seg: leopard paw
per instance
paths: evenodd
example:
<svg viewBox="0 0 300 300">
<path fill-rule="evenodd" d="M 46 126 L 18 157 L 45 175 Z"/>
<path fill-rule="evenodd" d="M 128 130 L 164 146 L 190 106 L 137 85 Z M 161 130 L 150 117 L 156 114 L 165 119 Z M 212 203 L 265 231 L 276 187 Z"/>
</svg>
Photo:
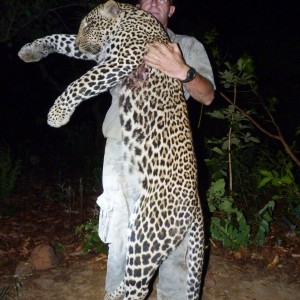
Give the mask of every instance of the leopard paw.
<svg viewBox="0 0 300 300">
<path fill-rule="evenodd" d="M 25 62 L 36 62 L 47 56 L 49 54 L 49 50 L 43 44 L 36 42 L 32 42 L 34 43 L 29 43 L 23 46 L 18 53 L 19 58 Z"/>
<path fill-rule="evenodd" d="M 48 116 L 47 123 L 52 127 L 58 128 L 68 123 L 73 112 L 70 109 L 66 109 L 60 105 L 54 104 L 51 108 L 48 114 Z"/>
</svg>

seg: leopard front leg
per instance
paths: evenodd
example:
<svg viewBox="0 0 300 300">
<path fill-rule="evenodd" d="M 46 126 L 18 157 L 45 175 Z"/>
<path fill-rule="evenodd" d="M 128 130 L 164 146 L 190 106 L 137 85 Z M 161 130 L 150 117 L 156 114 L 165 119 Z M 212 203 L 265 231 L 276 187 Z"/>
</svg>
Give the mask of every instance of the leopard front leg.
<svg viewBox="0 0 300 300">
<path fill-rule="evenodd" d="M 87 53 L 82 53 L 76 44 L 76 35 L 66 34 L 54 34 L 36 40 L 23 46 L 18 53 L 18 57 L 25 62 L 36 62 L 47 56 L 51 53 L 56 53 L 68 56 L 73 58 L 87 60 L 93 60 L 99 63 L 105 59 L 105 53 L 99 53 L 95 54 Z"/>
<path fill-rule="evenodd" d="M 98 91 L 90 88 L 85 78 L 90 78 L 85 74 L 77 80 L 70 84 L 66 90 L 64 91 L 62 95 L 57 98 L 54 104 L 49 111 L 48 116 L 47 122 L 50 126 L 58 128 L 68 123 L 77 106 L 84 100 L 94 96 L 98 94 Z"/>
<path fill-rule="evenodd" d="M 83 101 L 93 97 L 101 93 L 106 91 L 116 85 L 121 80 L 130 73 L 135 66 L 120 66 L 116 68 L 116 63 L 115 59 L 110 61 L 107 61 L 102 65 L 94 67 L 78 79 L 69 85 L 62 95 L 57 98 L 54 104 L 51 108 L 48 115 L 48 124 L 53 127 L 61 127 L 67 123 L 78 105 Z"/>
</svg>

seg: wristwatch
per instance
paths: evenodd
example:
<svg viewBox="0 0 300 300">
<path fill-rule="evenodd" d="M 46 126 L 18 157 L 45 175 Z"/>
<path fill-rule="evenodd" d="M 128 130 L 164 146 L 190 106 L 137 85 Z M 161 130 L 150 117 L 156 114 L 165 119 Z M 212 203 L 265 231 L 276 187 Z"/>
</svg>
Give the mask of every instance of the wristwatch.
<svg viewBox="0 0 300 300">
<path fill-rule="evenodd" d="M 183 83 L 187 83 L 191 81 L 195 78 L 197 73 L 195 69 L 192 67 L 190 67 L 187 73 L 187 75 L 185 79 L 183 80 L 179 80 Z"/>
</svg>

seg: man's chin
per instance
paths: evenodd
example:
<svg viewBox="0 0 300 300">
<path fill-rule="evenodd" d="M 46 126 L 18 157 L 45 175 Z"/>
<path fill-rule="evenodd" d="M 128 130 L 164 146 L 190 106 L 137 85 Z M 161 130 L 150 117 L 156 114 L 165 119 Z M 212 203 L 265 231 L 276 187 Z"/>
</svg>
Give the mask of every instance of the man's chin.
<svg viewBox="0 0 300 300">
<path fill-rule="evenodd" d="M 161 16 L 159 12 L 151 12 L 150 10 L 150 12 L 154 17 L 160 21 L 161 17 Z"/>
</svg>

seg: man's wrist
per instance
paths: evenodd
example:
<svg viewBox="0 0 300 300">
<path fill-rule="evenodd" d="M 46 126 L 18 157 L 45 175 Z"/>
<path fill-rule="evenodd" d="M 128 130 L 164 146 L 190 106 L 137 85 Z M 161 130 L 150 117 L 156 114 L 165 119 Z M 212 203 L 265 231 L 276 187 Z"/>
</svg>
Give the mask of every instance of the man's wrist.
<svg viewBox="0 0 300 300">
<path fill-rule="evenodd" d="M 184 75 L 180 78 L 179 79 L 182 83 L 186 83 L 190 82 L 196 77 L 197 73 L 195 69 L 194 68 L 187 65 L 187 68 L 185 68 L 185 75 Z"/>
</svg>

